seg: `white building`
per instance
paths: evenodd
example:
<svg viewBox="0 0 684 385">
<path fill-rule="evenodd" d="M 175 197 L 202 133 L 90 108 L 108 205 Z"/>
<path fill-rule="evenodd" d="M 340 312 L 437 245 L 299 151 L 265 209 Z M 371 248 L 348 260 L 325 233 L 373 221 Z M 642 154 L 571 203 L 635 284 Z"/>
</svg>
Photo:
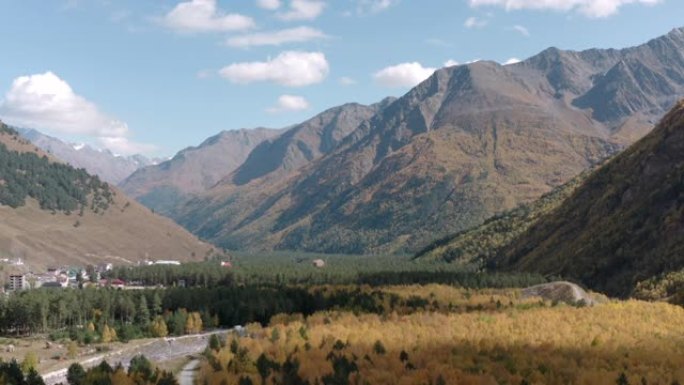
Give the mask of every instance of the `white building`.
<svg viewBox="0 0 684 385">
<path fill-rule="evenodd" d="M 9 289 L 10 291 L 14 291 L 23 290 L 28 288 L 28 283 L 25 275 L 14 274 L 9 276 Z"/>
<path fill-rule="evenodd" d="M 172 260 L 159 260 L 154 262 L 155 265 L 180 265 L 182 264 L 178 261 Z"/>
</svg>

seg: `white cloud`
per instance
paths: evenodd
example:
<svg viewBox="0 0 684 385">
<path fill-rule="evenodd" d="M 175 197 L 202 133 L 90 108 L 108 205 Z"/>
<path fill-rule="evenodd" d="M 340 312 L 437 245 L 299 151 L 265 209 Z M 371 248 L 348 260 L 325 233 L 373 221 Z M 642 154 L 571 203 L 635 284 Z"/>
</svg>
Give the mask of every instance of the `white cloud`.
<svg viewBox="0 0 684 385">
<path fill-rule="evenodd" d="M 303 42 L 314 40 L 327 38 L 328 36 L 321 31 L 310 27 L 303 26 L 299 27 L 268 32 L 262 32 L 232 37 L 227 40 L 226 45 L 233 47 L 247 48 L 253 46 L 276 45 L 280 45 L 288 43 Z"/>
<path fill-rule="evenodd" d="M 290 0 L 289 7 L 287 11 L 279 13 L 278 16 L 281 20 L 287 21 L 308 20 L 312 20 L 318 17 L 323 11 L 325 7 L 325 2 L 318 0 Z"/>
<path fill-rule="evenodd" d="M 62 134 L 77 135 L 94 137 L 105 145 L 112 145 L 111 149 L 123 154 L 131 154 L 133 150 L 140 150 L 151 151 L 154 147 L 131 142 L 127 138 L 130 132 L 126 123 L 102 113 L 94 103 L 75 93 L 69 84 L 50 71 L 45 73 L 19 77 L 14 80 L 10 89 L 0 101 L 0 117 L 7 123 L 18 126 L 41 129 Z M 124 151 L 127 147 L 131 151 Z"/>
<path fill-rule="evenodd" d="M 517 58 L 513 57 L 511 58 L 510 58 L 503 63 L 503 65 L 507 65 L 519 63 L 521 60 Z"/>
<path fill-rule="evenodd" d="M 279 0 L 257 0 L 257 6 L 263 9 L 270 10 L 277 10 L 281 5 L 281 1 Z"/>
<path fill-rule="evenodd" d="M 351 86 L 357 84 L 357 81 L 354 79 L 350 77 L 344 76 L 339 79 L 339 84 L 343 85 L 344 86 Z"/>
<path fill-rule="evenodd" d="M 529 9 L 540 10 L 547 9 L 559 11 L 577 11 L 589 17 L 601 18 L 610 16 L 618 12 L 619 8 L 628 4 L 636 4 L 655 5 L 663 0 L 469 0 L 470 5 L 474 7 L 481 6 L 499 6 L 511 10 Z"/>
<path fill-rule="evenodd" d="M 179 4 L 167 14 L 163 17 L 162 22 L 167 27 L 180 32 L 218 32 L 246 30 L 255 27 L 255 23 L 252 18 L 244 15 L 232 13 L 228 14 L 218 9 L 216 0 L 190 0 Z"/>
<path fill-rule="evenodd" d="M 529 30 L 525 27 L 521 25 L 514 25 L 512 28 L 513 30 L 518 32 L 522 35 L 529 38 L 530 34 Z"/>
<path fill-rule="evenodd" d="M 101 145 L 116 154 L 125 155 L 144 154 L 148 154 L 157 150 L 158 150 L 157 146 L 153 145 L 134 142 L 125 137 L 98 137 L 97 140 Z"/>
<path fill-rule="evenodd" d="M 309 102 L 304 98 L 300 96 L 293 95 L 289 95 L 285 94 L 280 96 L 277 101 L 275 106 L 268 108 L 266 111 L 270 113 L 276 113 L 298 111 L 306 110 L 310 107 Z"/>
<path fill-rule="evenodd" d="M 488 21 L 486 20 L 475 17 L 470 17 L 465 20 L 464 25 L 465 27 L 470 29 L 477 28 L 481 28 L 485 27 L 488 23 Z"/>
<path fill-rule="evenodd" d="M 322 82 L 327 76 L 329 72 L 329 65 L 324 54 L 319 52 L 284 51 L 276 57 L 263 62 L 252 62 L 234 63 L 221 69 L 218 74 L 234 83 L 246 84 L 254 82 L 269 81 L 285 86 L 296 87 L 305 86 Z"/>
<path fill-rule="evenodd" d="M 412 87 L 426 79 L 433 74 L 436 68 L 424 67 L 419 62 L 408 62 L 392 66 L 387 67 L 375 73 L 373 76 L 376 82 L 381 85 L 388 87 Z"/>
<path fill-rule="evenodd" d="M 461 64 L 457 61 L 450 59 L 446 61 L 443 66 L 445 67 L 449 67 L 458 65 Z"/>
<path fill-rule="evenodd" d="M 376 13 L 384 11 L 393 6 L 399 3 L 399 0 L 357 0 L 357 13 L 362 15 Z"/>
</svg>

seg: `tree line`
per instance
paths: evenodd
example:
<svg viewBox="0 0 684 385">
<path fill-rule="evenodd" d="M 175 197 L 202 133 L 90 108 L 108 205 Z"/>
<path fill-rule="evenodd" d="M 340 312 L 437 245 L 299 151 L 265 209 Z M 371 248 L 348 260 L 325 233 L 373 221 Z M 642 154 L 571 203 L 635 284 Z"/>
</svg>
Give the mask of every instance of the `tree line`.
<svg viewBox="0 0 684 385">
<path fill-rule="evenodd" d="M 113 201 L 113 191 L 107 183 L 103 182 L 96 176 L 91 176 L 83 169 L 77 169 L 65 164 L 52 162 L 45 156 L 41 157 L 33 153 L 22 153 L 10 150 L 0 142 L 0 204 L 16 208 L 24 205 L 28 197 L 36 199 L 43 210 L 58 211 L 68 213 L 78 210 L 81 215 L 86 208 L 98 213 L 106 210 Z"/>
</svg>

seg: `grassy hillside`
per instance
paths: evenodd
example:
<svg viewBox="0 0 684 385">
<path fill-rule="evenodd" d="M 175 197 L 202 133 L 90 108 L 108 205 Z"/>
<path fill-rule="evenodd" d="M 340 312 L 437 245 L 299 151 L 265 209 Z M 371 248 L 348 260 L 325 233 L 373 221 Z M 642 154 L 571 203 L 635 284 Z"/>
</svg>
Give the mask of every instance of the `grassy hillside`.
<svg viewBox="0 0 684 385">
<path fill-rule="evenodd" d="M 564 276 L 581 282 L 594 289 L 614 295 L 626 295 L 631 293 L 637 283 L 684 267 L 684 102 L 679 102 L 650 134 L 592 174 L 562 206 L 543 217 L 522 236 L 515 240 L 501 257 L 492 261 L 492 267 L 507 270 L 520 270 Z"/>
<path fill-rule="evenodd" d="M 82 265 L 109 262 L 117 264 L 129 264 L 145 259 L 203 260 L 207 256 L 217 253 L 216 248 L 201 241 L 170 220 L 154 214 L 113 187 L 88 174 L 83 170 L 74 168 L 58 161 L 18 136 L 11 128 L 0 124 L 0 219 L 0 258 L 23 258 L 28 268 L 39 269 L 47 266 L 62 265 Z"/>
<path fill-rule="evenodd" d="M 489 259 L 497 255 L 517 237 L 521 235 L 541 217 L 560 206 L 591 173 L 586 171 L 564 185 L 557 187 L 534 202 L 522 205 L 514 209 L 495 216 L 487 220 L 481 225 L 462 232 L 445 237 L 430 244 L 414 256 L 415 260 L 424 261 L 440 260 L 442 261 L 463 264 L 473 264 L 480 267 Z"/>
</svg>

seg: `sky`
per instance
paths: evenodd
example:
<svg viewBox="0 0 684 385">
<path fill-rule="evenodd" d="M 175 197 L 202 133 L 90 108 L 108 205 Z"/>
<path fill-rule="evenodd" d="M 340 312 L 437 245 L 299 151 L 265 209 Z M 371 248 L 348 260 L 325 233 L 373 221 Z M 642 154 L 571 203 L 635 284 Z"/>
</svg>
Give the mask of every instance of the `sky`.
<svg viewBox="0 0 684 385">
<path fill-rule="evenodd" d="M 370 104 L 389 96 L 401 96 L 440 67 L 490 59 L 503 64 L 526 58 L 552 46 L 564 49 L 619 48 L 638 45 L 684 25 L 684 0 L 667 0 L 0 0 L 0 46 L 2 50 L 0 69 L 0 120 L 15 126 L 37 129 L 66 141 L 91 144 L 124 155 L 140 153 L 150 156 L 170 156 L 223 130 L 258 127 L 282 128 L 302 121 L 333 106 L 351 102 Z"/>
</svg>

